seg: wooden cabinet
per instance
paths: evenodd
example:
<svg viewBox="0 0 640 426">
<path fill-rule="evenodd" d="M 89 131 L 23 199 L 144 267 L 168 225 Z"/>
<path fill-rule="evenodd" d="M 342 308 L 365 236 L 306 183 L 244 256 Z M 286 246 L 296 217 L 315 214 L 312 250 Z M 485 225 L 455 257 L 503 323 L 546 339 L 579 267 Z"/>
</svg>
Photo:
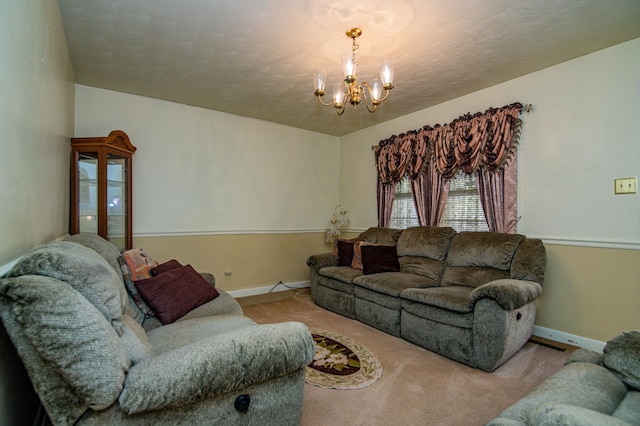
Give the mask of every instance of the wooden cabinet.
<svg viewBox="0 0 640 426">
<path fill-rule="evenodd" d="M 136 150 L 126 133 L 120 130 L 115 130 L 105 137 L 71 138 L 71 185 L 70 234 L 85 233 L 97 234 L 109 240 L 121 250 L 132 249 L 132 158 Z"/>
</svg>

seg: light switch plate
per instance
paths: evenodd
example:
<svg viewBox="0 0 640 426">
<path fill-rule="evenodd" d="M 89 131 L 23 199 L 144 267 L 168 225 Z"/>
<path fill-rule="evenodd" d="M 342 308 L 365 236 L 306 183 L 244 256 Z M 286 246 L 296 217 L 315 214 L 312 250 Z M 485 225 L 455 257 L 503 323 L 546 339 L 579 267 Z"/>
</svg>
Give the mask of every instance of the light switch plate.
<svg viewBox="0 0 640 426">
<path fill-rule="evenodd" d="M 619 178 L 615 179 L 615 194 L 637 194 L 637 177 L 629 177 L 627 178 Z"/>
</svg>

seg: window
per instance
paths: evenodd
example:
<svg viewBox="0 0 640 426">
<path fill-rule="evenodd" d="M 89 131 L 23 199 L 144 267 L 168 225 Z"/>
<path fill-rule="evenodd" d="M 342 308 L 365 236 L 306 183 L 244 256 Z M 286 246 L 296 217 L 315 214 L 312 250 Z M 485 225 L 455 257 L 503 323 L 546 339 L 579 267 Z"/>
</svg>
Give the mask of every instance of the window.
<svg viewBox="0 0 640 426">
<path fill-rule="evenodd" d="M 482 208 L 474 174 L 468 175 L 460 171 L 455 177 L 450 180 L 450 184 L 447 202 L 440 226 L 450 226 L 459 232 L 464 231 L 488 231 L 488 225 Z"/>
<path fill-rule="evenodd" d="M 392 213 L 389 227 L 399 229 L 406 229 L 406 228 L 419 225 L 417 214 L 412 196 L 410 181 L 407 175 L 396 185 L 396 190 L 392 209 Z"/>
<path fill-rule="evenodd" d="M 460 172 L 450 180 L 450 184 L 447 202 L 440 226 L 450 226 L 459 232 L 464 231 L 488 231 L 488 227 L 477 189 L 475 175 L 468 175 Z M 404 229 L 412 226 L 418 226 L 418 220 L 411 192 L 409 177 L 405 177 L 397 185 L 390 224 L 392 228 Z"/>
</svg>

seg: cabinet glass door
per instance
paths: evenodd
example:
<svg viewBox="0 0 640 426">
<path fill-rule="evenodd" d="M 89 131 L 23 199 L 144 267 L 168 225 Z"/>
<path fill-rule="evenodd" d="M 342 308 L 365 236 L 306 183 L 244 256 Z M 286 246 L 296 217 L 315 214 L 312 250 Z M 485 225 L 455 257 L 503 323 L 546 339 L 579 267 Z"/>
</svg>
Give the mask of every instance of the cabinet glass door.
<svg viewBox="0 0 640 426">
<path fill-rule="evenodd" d="M 127 159 L 108 153 L 107 160 L 107 239 L 120 249 L 126 248 L 127 204 L 127 184 L 126 180 L 127 174 Z"/>
<path fill-rule="evenodd" d="M 82 153 L 79 155 L 78 168 L 78 219 L 79 232 L 97 234 L 98 232 L 99 215 L 98 204 L 98 153 Z"/>
</svg>

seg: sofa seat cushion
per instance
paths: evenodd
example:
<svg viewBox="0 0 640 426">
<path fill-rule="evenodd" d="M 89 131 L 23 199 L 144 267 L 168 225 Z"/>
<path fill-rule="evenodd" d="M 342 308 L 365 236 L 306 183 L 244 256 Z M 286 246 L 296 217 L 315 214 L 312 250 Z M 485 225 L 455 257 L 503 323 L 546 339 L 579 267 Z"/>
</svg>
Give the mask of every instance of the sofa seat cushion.
<svg viewBox="0 0 640 426">
<path fill-rule="evenodd" d="M 354 290 L 356 310 L 356 318 L 358 318 L 358 302 L 363 301 L 373 302 L 376 305 L 391 309 L 397 313 L 397 317 L 399 318 L 399 311 L 401 306 L 399 297 L 382 293 L 366 288 L 354 285 Z M 359 311 L 363 311 L 361 307 Z M 368 307 L 367 310 L 371 310 Z"/>
<path fill-rule="evenodd" d="M 437 323 L 464 329 L 472 329 L 474 321 L 474 312 L 462 313 L 439 307 L 433 305 L 429 305 L 405 299 L 401 299 L 401 308 L 404 313 L 413 315 L 415 317 L 428 320 Z"/>
<path fill-rule="evenodd" d="M 473 311 L 473 305 L 471 304 L 469 295 L 473 291 L 473 287 L 467 287 L 456 286 L 452 287 L 437 287 L 421 289 L 412 288 L 406 290 L 401 293 L 400 298 L 409 300 L 427 305 L 435 306 L 452 311 L 462 313 L 468 313 Z"/>
<path fill-rule="evenodd" d="M 428 278 L 423 276 L 401 272 L 385 272 L 376 274 L 366 275 L 359 276 L 353 280 L 354 285 L 380 293 L 395 297 L 399 297 L 401 292 L 409 288 L 432 287 L 438 285 Z"/>
<path fill-rule="evenodd" d="M 352 283 L 354 279 L 362 275 L 364 271 L 347 266 L 329 266 L 320 269 L 319 272 L 320 277 L 326 277 L 341 281 L 347 283 Z"/>
<path fill-rule="evenodd" d="M 150 331 L 148 336 L 152 346 L 157 354 L 163 353 L 219 334 L 249 326 L 256 325 L 254 321 L 247 317 L 242 315 L 218 315 L 214 317 L 206 317 L 194 318 L 175 322 L 167 325 Z"/>
<path fill-rule="evenodd" d="M 176 322 L 178 322 L 189 319 L 212 316 L 225 315 L 242 315 L 243 311 L 238 302 L 224 290 L 218 289 L 219 296 L 214 299 L 199 306 L 177 320 Z M 147 332 L 163 326 L 162 322 L 156 317 L 151 317 L 144 320 L 142 326 Z"/>
</svg>

